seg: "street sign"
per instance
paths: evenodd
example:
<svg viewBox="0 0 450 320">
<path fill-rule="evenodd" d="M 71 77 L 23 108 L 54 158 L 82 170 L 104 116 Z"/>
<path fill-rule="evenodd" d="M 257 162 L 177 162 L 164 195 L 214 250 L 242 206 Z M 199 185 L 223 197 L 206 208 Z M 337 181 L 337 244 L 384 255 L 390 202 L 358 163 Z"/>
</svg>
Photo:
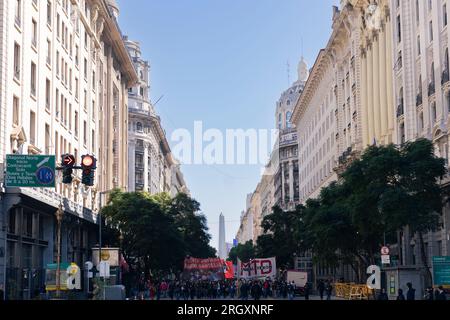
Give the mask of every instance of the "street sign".
<svg viewBox="0 0 450 320">
<path fill-rule="evenodd" d="M 30 187 L 55 188 L 55 175 L 56 163 L 55 156 L 45 155 L 6 155 L 6 177 L 5 181 L 6 187 Z"/>
<path fill-rule="evenodd" d="M 384 246 L 385 247 L 382 247 L 381 251 L 381 255 L 389 255 L 390 251 L 388 247 Z"/>
<path fill-rule="evenodd" d="M 74 156 L 69 154 L 67 154 L 62 156 L 62 165 L 64 166 L 71 167 L 75 166 L 75 161 L 76 161 Z"/>
<path fill-rule="evenodd" d="M 110 278 L 110 264 L 108 262 L 104 261 L 103 260 L 100 264 L 99 269 L 100 277 L 106 278 Z"/>
<path fill-rule="evenodd" d="M 441 285 L 446 287 L 449 286 L 450 288 L 450 256 L 446 256 L 444 257 L 433 257 L 433 275 L 434 283 L 437 287 Z"/>
<path fill-rule="evenodd" d="M 383 255 L 381 256 L 382 260 L 382 264 L 390 264 L 390 255 Z"/>
</svg>

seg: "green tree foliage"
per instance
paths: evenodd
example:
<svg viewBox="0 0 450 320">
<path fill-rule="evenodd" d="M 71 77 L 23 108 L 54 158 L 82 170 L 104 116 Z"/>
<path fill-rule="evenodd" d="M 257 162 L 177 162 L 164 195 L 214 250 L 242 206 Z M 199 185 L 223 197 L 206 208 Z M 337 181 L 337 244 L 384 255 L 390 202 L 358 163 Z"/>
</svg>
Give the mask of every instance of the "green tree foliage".
<svg viewBox="0 0 450 320">
<path fill-rule="evenodd" d="M 181 270 L 184 258 L 188 255 L 198 254 L 202 257 L 211 257 L 216 254 L 208 245 L 210 237 L 207 233 L 206 222 L 204 216 L 196 214 L 201 206 L 196 201 L 185 195 L 179 195 L 172 200 L 167 194 L 153 195 L 146 193 L 124 193 L 120 191 L 113 191 L 108 205 L 102 209 L 102 215 L 106 218 L 108 226 L 105 230 L 106 239 L 112 245 L 118 245 L 118 237 L 121 233 L 123 237 L 122 250 L 127 260 L 135 271 L 144 272 L 147 276 L 152 272 L 175 270 Z"/>
<path fill-rule="evenodd" d="M 292 259 L 292 254 L 312 250 L 316 261 L 325 262 L 331 266 L 344 262 L 351 265 L 361 280 L 368 265 L 377 263 L 380 249 L 386 238 L 390 239 L 399 230 L 408 227 L 413 234 L 417 234 L 421 245 L 421 260 L 427 272 L 429 283 L 431 279 L 426 252 L 423 242 L 423 234 L 439 228 L 442 209 L 442 193 L 439 180 L 446 172 L 445 161 L 435 156 L 433 145 L 429 140 L 421 139 L 399 147 L 394 145 L 369 147 L 358 160 L 354 161 L 340 177 L 339 181 L 322 189 L 318 199 L 309 200 L 305 207 L 299 207 L 293 212 L 285 212 L 275 207 L 273 214 L 266 217 L 261 225 L 267 234 L 257 239 L 257 252 L 265 256 L 275 255 L 282 264 Z"/>
<path fill-rule="evenodd" d="M 253 242 L 251 240 L 244 244 L 239 244 L 238 246 L 234 247 L 230 250 L 229 257 L 228 261 L 229 260 L 233 261 L 234 264 L 237 264 L 237 260 L 239 259 L 243 262 L 247 262 L 251 260 L 252 259 L 256 258 L 255 252 L 255 248 Z"/>
</svg>

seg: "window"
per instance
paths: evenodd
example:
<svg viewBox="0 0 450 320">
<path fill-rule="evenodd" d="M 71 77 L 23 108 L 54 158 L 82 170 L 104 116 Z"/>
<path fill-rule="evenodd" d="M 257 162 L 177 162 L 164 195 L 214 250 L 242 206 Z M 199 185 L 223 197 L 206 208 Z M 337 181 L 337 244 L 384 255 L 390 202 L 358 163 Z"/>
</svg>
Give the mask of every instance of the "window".
<svg viewBox="0 0 450 320">
<path fill-rule="evenodd" d="M 75 97 L 78 101 L 79 97 L 79 82 L 78 78 L 75 78 Z"/>
<path fill-rule="evenodd" d="M 56 53 L 56 76 L 59 77 L 60 69 L 60 55 L 58 50 Z"/>
<path fill-rule="evenodd" d="M 16 0 L 15 3 L 15 23 L 19 28 L 21 25 L 21 11 L 22 1 L 20 0 Z"/>
<path fill-rule="evenodd" d="M 431 20 L 429 23 L 429 34 L 430 42 L 434 41 L 433 40 L 433 23 Z"/>
<path fill-rule="evenodd" d="M 57 22 L 56 20 L 57 26 L 57 37 L 59 41 L 61 34 L 60 18 L 60 16 L 58 13 L 57 16 Z"/>
<path fill-rule="evenodd" d="M 445 3 L 443 6 L 443 27 L 446 27 L 448 23 L 447 7 L 447 6 Z"/>
<path fill-rule="evenodd" d="M 45 127 L 45 154 L 49 155 L 50 153 L 50 135 L 50 127 L 46 122 Z"/>
<path fill-rule="evenodd" d="M 69 114 L 68 118 L 69 124 L 69 129 L 71 132 L 72 128 L 72 105 L 73 104 L 69 103 Z"/>
<path fill-rule="evenodd" d="M 431 119 L 430 119 L 432 124 L 434 125 L 434 122 L 435 124 L 437 117 L 436 104 L 434 101 L 431 105 L 430 115 Z"/>
<path fill-rule="evenodd" d="M 30 144 L 35 145 L 36 143 L 36 116 L 34 112 L 32 111 L 30 111 Z"/>
<path fill-rule="evenodd" d="M 86 81 L 87 79 L 87 71 L 88 67 L 87 62 L 88 64 L 87 59 L 84 59 L 84 77 Z"/>
<path fill-rule="evenodd" d="M 49 1 L 47 1 L 47 24 L 50 25 L 51 25 L 52 21 L 52 3 Z"/>
<path fill-rule="evenodd" d="M 400 43 L 402 39 L 401 28 L 401 19 L 399 14 L 397 17 L 397 39 L 398 43 Z"/>
<path fill-rule="evenodd" d="M 95 121 L 96 117 L 96 107 L 95 100 L 93 100 L 92 103 L 92 120 Z"/>
<path fill-rule="evenodd" d="M 55 119 L 58 120 L 59 114 L 60 110 L 59 112 L 59 91 L 60 90 L 56 89 L 55 98 Z"/>
<path fill-rule="evenodd" d="M 78 45 L 75 45 L 75 63 L 78 68 L 79 65 L 79 49 Z"/>
<path fill-rule="evenodd" d="M 75 133 L 75 137 L 78 138 L 79 126 L 78 112 L 76 111 L 75 110 L 74 117 L 74 121 Z"/>
<path fill-rule="evenodd" d="M 281 130 L 282 128 L 282 115 L 280 112 L 278 119 L 278 129 Z"/>
<path fill-rule="evenodd" d="M 292 114 L 289 110 L 286 114 L 286 128 L 289 128 L 287 129 L 291 128 L 291 118 Z"/>
<path fill-rule="evenodd" d="M 142 123 L 138 122 L 136 125 L 136 129 L 138 132 L 142 132 L 143 128 Z"/>
<path fill-rule="evenodd" d="M 35 20 L 33 18 L 32 23 L 32 38 L 31 36 L 32 45 L 33 47 L 37 47 L 37 39 L 38 35 L 37 24 Z"/>
<path fill-rule="evenodd" d="M 399 135 L 399 140 L 401 144 L 404 144 L 406 142 L 405 131 L 405 124 L 403 123 L 400 124 Z"/>
<path fill-rule="evenodd" d="M 418 119 L 418 130 L 419 134 L 422 132 L 424 127 L 423 112 L 420 112 Z"/>
<path fill-rule="evenodd" d="M 83 141 L 85 147 L 87 144 L 87 124 L 85 120 L 83 123 Z"/>
<path fill-rule="evenodd" d="M 15 42 L 14 49 L 14 77 L 16 80 L 20 80 L 20 46 L 16 43 Z"/>
<path fill-rule="evenodd" d="M 51 85 L 50 80 L 46 79 L 46 110 L 49 111 L 50 111 L 51 92 Z"/>
<path fill-rule="evenodd" d="M 96 131 L 92 130 L 92 137 L 91 135 L 92 142 L 91 140 L 92 148 L 92 153 L 95 153 L 95 132 Z"/>
<path fill-rule="evenodd" d="M 31 94 L 32 96 L 36 96 L 36 84 L 37 78 L 36 80 L 37 74 L 36 65 L 33 61 L 31 64 L 31 84 L 30 82 L 31 88 Z"/>
<path fill-rule="evenodd" d="M 47 50 L 46 63 L 49 65 L 51 65 L 51 55 L 52 51 L 51 46 L 51 42 L 48 38 L 47 40 Z"/>
<path fill-rule="evenodd" d="M 19 125 L 20 121 L 20 105 L 19 98 L 15 96 L 13 98 L 13 124 L 17 126 Z"/>
<path fill-rule="evenodd" d="M 421 51 L 420 38 L 420 34 L 417 38 L 417 49 L 418 55 L 421 55 Z"/>
</svg>

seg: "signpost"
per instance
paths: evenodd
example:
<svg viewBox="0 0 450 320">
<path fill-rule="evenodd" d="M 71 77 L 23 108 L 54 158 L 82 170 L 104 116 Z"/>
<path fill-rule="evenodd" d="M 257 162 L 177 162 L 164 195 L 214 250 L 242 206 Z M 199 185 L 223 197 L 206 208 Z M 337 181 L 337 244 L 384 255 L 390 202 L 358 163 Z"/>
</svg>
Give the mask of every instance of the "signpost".
<svg viewBox="0 0 450 320">
<path fill-rule="evenodd" d="M 388 247 L 384 246 L 381 250 L 381 257 L 382 263 L 383 265 L 387 265 L 391 263 L 390 260 L 390 251 Z"/>
<path fill-rule="evenodd" d="M 47 155 L 6 155 L 6 177 L 5 181 L 6 187 L 28 187 L 55 188 L 55 179 L 56 163 L 55 156 Z"/>
<path fill-rule="evenodd" d="M 445 256 L 447 257 L 433 257 L 433 273 L 434 285 L 439 286 L 443 286 L 447 288 L 450 288 L 450 256 Z"/>
</svg>

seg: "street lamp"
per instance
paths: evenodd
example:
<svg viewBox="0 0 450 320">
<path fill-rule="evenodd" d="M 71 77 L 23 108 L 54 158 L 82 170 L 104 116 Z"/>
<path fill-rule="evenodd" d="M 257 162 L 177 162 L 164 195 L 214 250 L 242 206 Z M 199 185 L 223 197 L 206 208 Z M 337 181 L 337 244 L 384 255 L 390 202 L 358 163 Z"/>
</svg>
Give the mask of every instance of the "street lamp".
<svg viewBox="0 0 450 320">
<path fill-rule="evenodd" d="M 57 261 L 56 282 L 56 294 L 57 298 L 60 298 L 61 290 L 61 282 L 60 284 L 61 278 L 60 276 L 61 270 L 61 226 L 64 213 L 62 206 L 62 204 L 60 204 L 56 212 L 57 226 Z"/>
</svg>

